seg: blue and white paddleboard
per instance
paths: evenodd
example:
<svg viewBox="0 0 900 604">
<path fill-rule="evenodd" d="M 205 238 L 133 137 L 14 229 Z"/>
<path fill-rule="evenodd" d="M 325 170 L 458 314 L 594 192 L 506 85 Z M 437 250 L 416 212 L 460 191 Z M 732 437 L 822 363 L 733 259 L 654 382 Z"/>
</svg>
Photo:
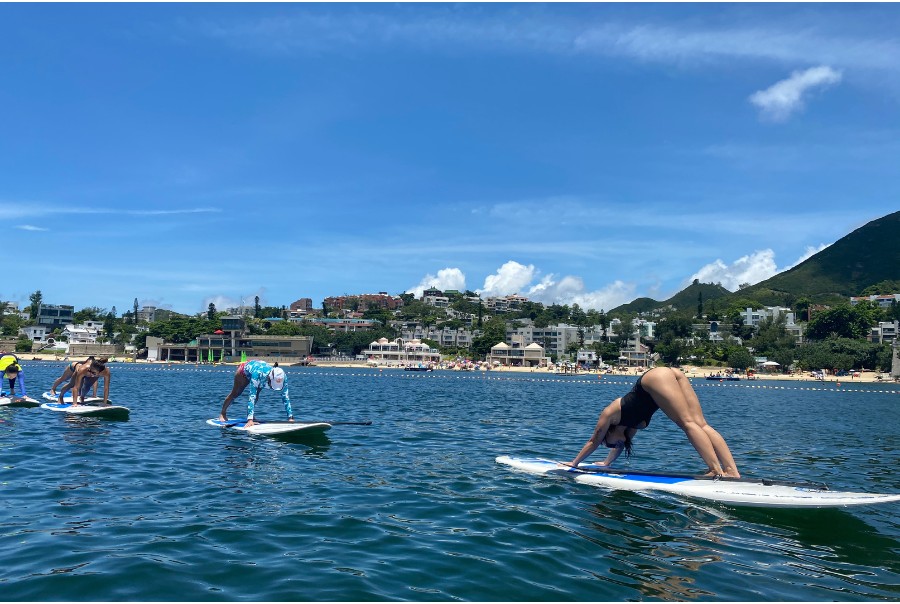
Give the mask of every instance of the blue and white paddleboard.
<svg viewBox="0 0 900 604">
<path fill-rule="evenodd" d="M 103 417 L 113 419 L 127 419 L 129 415 L 130 411 L 127 407 L 115 405 L 80 404 L 76 406 L 69 403 L 48 402 L 40 405 L 41 408 L 65 413 L 73 415 L 99 417 Z"/>
<path fill-rule="evenodd" d="M 50 402 L 58 402 L 58 394 L 54 394 L 48 391 L 42 394 L 42 398 Z M 91 403 L 101 401 L 103 400 L 102 397 L 85 397 L 84 403 Z M 63 399 L 63 403 L 72 403 L 73 400 L 71 392 L 67 392 Z"/>
<path fill-rule="evenodd" d="M 29 397 L 11 397 L 8 393 L 4 393 L 0 394 L 0 406 L 15 407 L 38 407 L 41 402 Z"/>
<path fill-rule="evenodd" d="M 253 426 L 245 427 L 246 419 L 231 419 L 224 421 L 217 419 L 208 419 L 207 424 L 223 428 L 237 430 L 257 435 L 283 435 L 297 433 L 321 433 L 331 429 L 332 425 L 328 423 L 320 422 L 312 423 L 290 422 L 267 422 L 256 420 Z"/>
<path fill-rule="evenodd" d="M 496 457 L 496 462 L 529 473 L 543 475 L 557 474 L 572 477 L 577 482 L 606 488 L 636 491 L 656 491 L 740 506 L 796 508 L 824 508 L 874 504 L 900 501 L 900 494 L 879 494 L 855 492 L 832 491 L 823 485 L 759 479 L 712 478 L 682 474 L 616 470 L 608 467 L 591 464 L 580 464 L 578 469 L 563 465 L 556 461 L 539 458 L 519 458 L 507 456 Z"/>
</svg>

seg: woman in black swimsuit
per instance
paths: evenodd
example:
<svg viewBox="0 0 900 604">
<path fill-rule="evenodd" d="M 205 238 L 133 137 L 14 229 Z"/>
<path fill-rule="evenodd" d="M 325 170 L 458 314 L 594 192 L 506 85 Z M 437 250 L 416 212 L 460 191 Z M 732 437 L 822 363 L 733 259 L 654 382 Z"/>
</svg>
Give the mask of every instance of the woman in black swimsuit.
<svg viewBox="0 0 900 604">
<path fill-rule="evenodd" d="M 605 461 L 598 464 L 608 466 L 624 451 L 631 454 L 632 440 L 638 429 L 646 429 L 655 410 L 660 409 L 683 430 L 691 443 L 708 466 L 710 475 L 734 477 L 740 476 L 730 450 L 722 436 L 705 421 L 698 399 L 689 381 L 679 369 L 660 367 L 649 370 L 640 377 L 632 390 L 623 397 L 616 399 L 602 411 L 592 435 L 579 453 L 569 465 L 575 467 L 603 444 L 611 449 Z"/>
</svg>

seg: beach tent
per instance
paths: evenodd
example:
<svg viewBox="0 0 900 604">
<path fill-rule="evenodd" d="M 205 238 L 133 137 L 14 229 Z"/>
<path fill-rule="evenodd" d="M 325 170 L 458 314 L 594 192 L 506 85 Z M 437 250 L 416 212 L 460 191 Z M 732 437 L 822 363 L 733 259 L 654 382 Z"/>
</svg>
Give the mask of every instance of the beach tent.
<svg viewBox="0 0 900 604">
<path fill-rule="evenodd" d="M 768 367 L 772 367 L 779 366 L 781 365 L 777 362 L 773 361 L 767 361 L 760 364 L 763 366 Z"/>
</svg>

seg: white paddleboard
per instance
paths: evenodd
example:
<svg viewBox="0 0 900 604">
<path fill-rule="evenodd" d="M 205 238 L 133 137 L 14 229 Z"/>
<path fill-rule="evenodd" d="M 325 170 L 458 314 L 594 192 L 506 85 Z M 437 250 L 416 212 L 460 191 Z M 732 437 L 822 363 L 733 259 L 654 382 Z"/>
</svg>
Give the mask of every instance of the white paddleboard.
<svg viewBox="0 0 900 604">
<path fill-rule="evenodd" d="M 661 473 L 621 470 L 590 464 L 580 464 L 578 469 L 560 465 L 557 461 L 538 458 L 519 458 L 507 456 L 496 457 L 496 462 L 528 473 L 545 475 L 558 474 L 570 476 L 577 482 L 606 488 L 636 491 L 656 491 L 740 506 L 796 508 L 824 508 L 874 504 L 900 501 L 900 494 L 880 494 L 856 492 L 832 491 L 823 485 L 759 479 L 712 478 L 672 473 Z"/>
<path fill-rule="evenodd" d="M 256 420 L 253 426 L 245 427 L 246 419 L 231 419 L 223 421 L 216 419 L 208 419 L 207 424 L 218 427 L 237 430 L 258 435 L 282 435 L 298 433 L 321 433 L 330 429 L 332 425 L 328 423 L 320 422 L 312 423 L 290 422 L 267 422 Z"/>
<path fill-rule="evenodd" d="M 81 404 L 74 406 L 68 403 L 60 404 L 56 402 L 49 402 L 39 405 L 44 409 L 61 412 L 74 415 L 112 418 L 119 419 L 127 418 L 130 412 L 127 407 L 115 405 L 99 405 Z"/>
<path fill-rule="evenodd" d="M 45 392 L 42 394 L 42 398 L 50 402 L 58 402 L 58 394 L 53 394 L 50 392 Z M 88 403 L 103 401 L 102 397 L 85 397 L 84 403 Z M 63 401 L 65 403 L 72 403 L 73 400 L 71 392 L 69 392 L 64 396 Z"/>
<path fill-rule="evenodd" d="M 17 407 L 36 407 L 40 405 L 40 402 L 30 397 L 16 398 L 11 398 L 8 394 L 4 393 L 0 398 L 0 406 Z"/>
</svg>

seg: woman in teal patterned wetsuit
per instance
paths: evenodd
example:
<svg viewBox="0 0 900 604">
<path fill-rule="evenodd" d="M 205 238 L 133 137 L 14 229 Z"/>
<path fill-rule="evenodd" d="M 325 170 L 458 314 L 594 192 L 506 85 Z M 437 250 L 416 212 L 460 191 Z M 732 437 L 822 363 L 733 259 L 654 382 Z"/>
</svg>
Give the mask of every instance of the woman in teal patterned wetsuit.
<svg viewBox="0 0 900 604">
<path fill-rule="evenodd" d="M 245 390 L 248 385 L 252 386 L 248 403 L 248 411 L 246 427 L 254 425 L 254 416 L 255 404 L 261 391 L 265 388 L 270 388 L 281 393 L 286 413 L 290 422 L 294 421 L 290 399 L 286 373 L 279 367 L 277 362 L 272 366 L 261 360 L 251 360 L 239 365 L 234 375 L 234 381 L 232 390 L 224 401 L 219 420 L 227 422 L 227 410 L 233 400 Z"/>
</svg>

